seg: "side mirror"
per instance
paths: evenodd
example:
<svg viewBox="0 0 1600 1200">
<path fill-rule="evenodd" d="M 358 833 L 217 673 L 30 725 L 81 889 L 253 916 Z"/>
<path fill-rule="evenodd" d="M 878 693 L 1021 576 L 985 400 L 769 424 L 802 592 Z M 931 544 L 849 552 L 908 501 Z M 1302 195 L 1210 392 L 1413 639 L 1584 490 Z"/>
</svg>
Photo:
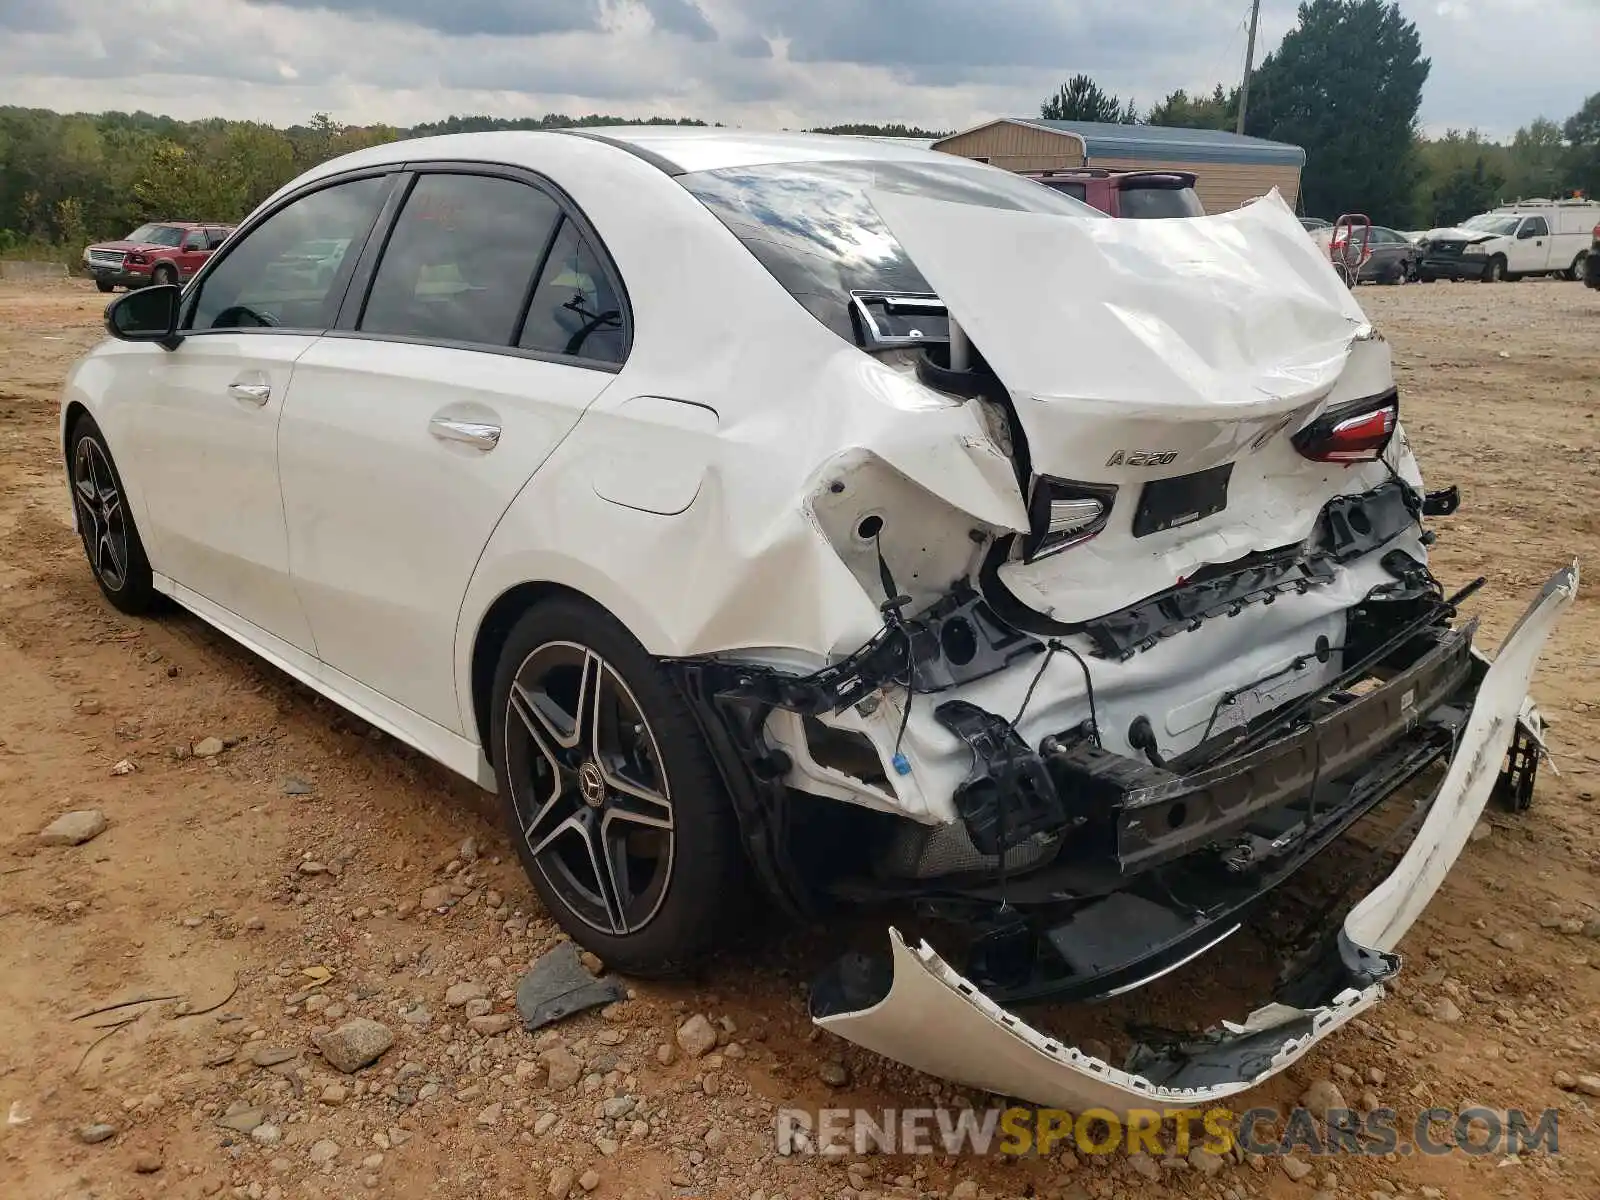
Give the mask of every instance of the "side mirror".
<svg viewBox="0 0 1600 1200">
<path fill-rule="evenodd" d="M 119 340 L 134 342 L 155 342 L 174 350 L 181 339 L 177 332 L 180 310 L 181 290 L 176 284 L 159 284 L 129 292 L 110 303 L 105 311 L 105 327 L 110 336 Z"/>
</svg>

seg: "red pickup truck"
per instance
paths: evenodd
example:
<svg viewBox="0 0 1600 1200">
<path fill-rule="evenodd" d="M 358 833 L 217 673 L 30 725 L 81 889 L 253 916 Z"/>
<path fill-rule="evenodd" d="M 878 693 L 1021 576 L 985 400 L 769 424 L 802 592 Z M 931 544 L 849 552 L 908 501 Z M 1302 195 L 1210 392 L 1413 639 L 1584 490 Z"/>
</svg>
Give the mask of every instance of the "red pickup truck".
<svg viewBox="0 0 1600 1200">
<path fill-rule="evenodd" d="M 84 250 L 83 262 L 102 293 L 120 285 L 135 289 L 154 283 L 180 283 L 192 276 L 232 231 L 232 226 L 179 221 L 163 221 L 144 224 L 121 240 L 91 245 Z"/>
<path fill-rule="evenodd" d="M 1114 171 L 1102 168 L 1069 168 L 1056 170 L 1024 172 L 1025 176 L 1055 190 L 1063 192 L 1111 216 L 1127 218 L 1162 218 L 1204 216 L 1205 210 L 1195 190 L 1196 176 L 1188 172 L 1163 170 L 1147 171 Z"/>
</svg>

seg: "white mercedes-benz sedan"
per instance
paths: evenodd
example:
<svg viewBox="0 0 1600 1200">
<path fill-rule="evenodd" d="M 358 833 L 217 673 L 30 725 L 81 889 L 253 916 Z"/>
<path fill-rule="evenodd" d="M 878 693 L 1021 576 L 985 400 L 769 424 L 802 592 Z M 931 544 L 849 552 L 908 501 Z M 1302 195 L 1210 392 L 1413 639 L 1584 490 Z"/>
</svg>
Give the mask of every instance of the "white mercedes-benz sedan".
<svg viewBox="0 0 1600 1200">
<path fill-rule="evenodd" d="M 1427 566 L 1434 521 L 1455 510 L 1455 489 L 1427 492 L 1402 429 L 1388 346 L 1276 194 L 1220 217 L 1120 222 L 1000 168 L 870 140 L 703 129 L 612 129 L 404 140 L 324 163 L 285 187 L 248 218 L 186 287 L 151 286 L 108 306 L 108 339 L 74 367 L 64 393 L 60 431 L 78 531 L 105 597 L 132 614 L 166 595 L 311 687 L 500 796 L 519 855 L 544 904 L 578 942 L 627 972 L 674 971 L 712 947 L 756 890 L 803 918 L 860 905 L 916 909 L 930 941 L 889 936 L 884 958 L 842 957 L 811 990 L 815 1019 L 841 1035 L 931 1072 L 1045 1104 L 1120 1106 L 1224 1097 L 1272 1074 L 1381 996 L 1400 940 L 1439 885 L 1493 791 L 1525 808 L 1542 745 L 1528 686 L 1548 630 L 1577 588 L 1576 564 L 1559 569 L 1491 660 L 1457 609 L 1482 581 L 1439 582 Z M 1051 1039 L 1000 1006 L 1120 994 L 1227 945 L 1315 857 L 1357 855 L 1369 820 L 1387 821 L 1399 853 L 1371 887 L 1281 938 L 1287 979 L 1258 1011 L 1213 1033 L 1148 1041 L 1112 1065 Z"/>
</svg>

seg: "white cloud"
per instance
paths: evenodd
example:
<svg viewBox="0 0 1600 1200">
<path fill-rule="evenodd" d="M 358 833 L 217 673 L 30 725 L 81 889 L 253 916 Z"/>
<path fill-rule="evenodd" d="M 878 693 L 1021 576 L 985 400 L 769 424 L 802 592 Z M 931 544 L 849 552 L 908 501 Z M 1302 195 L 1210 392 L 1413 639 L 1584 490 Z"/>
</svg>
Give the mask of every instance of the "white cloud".
<svg viewBox="0 0 1600 1200">
<path fill-rule="evenodd" d="M 1231 84 L 1243 68 L 1245 0 L 985 0 L 461 0 L 149 0 L 137 9 L 109 0 L 0 0 L 0 77 L 7 79 L 5 101 L 64 109 L 150 109 L 188 118 L 215 115 L 292 123 L 324 110 L 347 122 L 406 125 L 466 111 L 535 116 L 549 111 L 694 116 L 736 125 L 792 127 L 859 119 L 958 129 L 999 114 L 1026 115 L 1066 76 L 1085 70 L 1109 90 L 1148 106 L 1176 87 L 1207 90 L 1219 80 Z M 1502 137 L 1538 115 L 1564 119 L 1597 87 L 1592 56 L 1600 40 L 1600 5 L 1587 0 L 1462 0 L 1400 0 L 1433 62 L 1421 119 L 1429 130 L 1471 126 Z M 1295 0 L 1264 0 L 1259 53 L 1270 51 L 1294 21 Z"/>
</svg>

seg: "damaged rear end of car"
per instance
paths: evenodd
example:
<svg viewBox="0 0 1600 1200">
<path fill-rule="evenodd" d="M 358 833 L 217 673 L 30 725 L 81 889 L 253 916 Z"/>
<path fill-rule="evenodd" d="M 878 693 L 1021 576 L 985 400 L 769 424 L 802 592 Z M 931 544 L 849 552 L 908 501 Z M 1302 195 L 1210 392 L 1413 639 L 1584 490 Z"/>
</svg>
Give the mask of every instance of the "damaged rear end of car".
<svg viewBox="0 0 1600 1200">
<path fill-rule="evenodd" d="M 671 661 L 735 801 L 747 852 L 768 891 L 794 912 L 813 917 L 840 904 L 898 906 L 950 928 L 960 958 L 890 932 L 888 957 L 846 955 L 815 983 L 812 1015 L 828 1030 L 922 1070 L 1001 1093 L 1077 1109 L 1218 1098 L 1259 1083 L 1376 1000 L 1399 966 L 1394 947 L 1440 884 L 1496 784 L 1525 805 L 1541 745 L 1527 686 L 1549 628 L 1577 590 L 1577 566 L 1557 571 L 1491 662 L 1458 611 L 1482 580 L 1448 588 L 1428 570 L 1429 520 L 1455 510 L 1455 490 L 1427 493 L 1403 431 L 1388 347 L 1276 195 L 1223 217 L 1120 223 L 910 187 L 891 172 L 866 191 L 865 234 L 835 227 L 831 235 L 894 269 L 829 279 L 839 295 L 789 277 L 770 243 L 753 251 L 817 317 L 858 347 L 865 419 L 812 471 L 802 520 L 846 569 L 830 585 L 871 598 L 881 627 L 857 646 L 733 648 Z M 1094 1059 L 1023 1023 L 1005 1005 L 1103 999 L 1139 988 L 1226 944 L 1273 892 L 1387 805 L 1399 864 L 1366 896 L 1328 905 L 1263 1006 L 1222 1029 L 1139 1043 L 1119 1067 Z M 764 200 L 748 179 L 689 184 L 737 234 Z M 1443 777 L 1431 790 L 1405 788 L 1432 771 Z M 873 406 L 895 395 L 892 421 Z"/>
</svg>

